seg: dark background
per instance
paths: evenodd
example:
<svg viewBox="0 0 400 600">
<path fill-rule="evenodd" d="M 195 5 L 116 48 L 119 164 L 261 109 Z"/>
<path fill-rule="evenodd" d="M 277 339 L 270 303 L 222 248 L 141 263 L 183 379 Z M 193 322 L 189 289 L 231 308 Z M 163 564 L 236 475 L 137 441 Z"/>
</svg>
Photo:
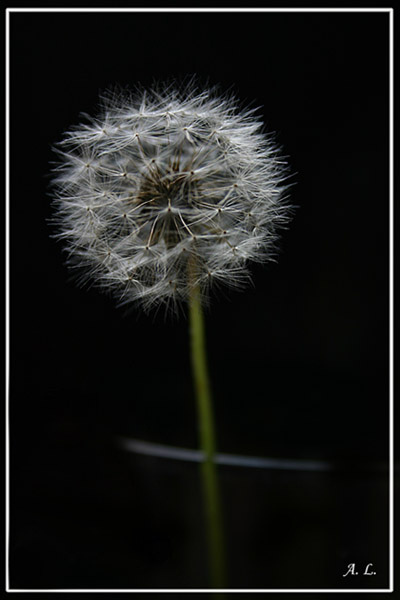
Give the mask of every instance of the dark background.
<svg viewBox="0 0 400 600">
<path fill-rule="evenodd" d="M 229 551 L 230 588 L 359 588 L 388 586 L 388 348 L 389 202 L 388 197 L 389 15 L 376 13 L 276 14 L 53 14 L 11 14 L 11 245 L 11 373 L 10 392 L 11 520 L 10 564 L 11 588 L 208 588 L 200 484 L 196 465 L 132 456 L 118 446 L 119 435 L 190 448 L 197 447 L 196 419 L 188 353 L 186 317 L 165 320 L 163 314 L 147 316 L 136 310 L 127 317 L 108 296 L 76 287 L 66 268 L 60 245 L 51 239 L 49 181 L 51 147 L 68 127 L 79 122 L 81 112 L 95 113 L 100 92 L 115 84 L 129 87 L 196 74 L 201 81 L 233 90 L 244 104 L 255 103 L 269 131 L 274 130 L 293 171 L 291 197 L 297 207 L 291 227 L 282 234 L 279 262 L 252 269 L 254 286 L 241 293 L 228 292 L 215 296 L 205 318 L 220 452 L 280 458 L 319 459 L 333 465 L 332 471 L 314 472 L 221 468 L 221 481 Z M 341 577 L 351 561 L 361 568 L 372 561 L 376 577 Z"/>
</svg>

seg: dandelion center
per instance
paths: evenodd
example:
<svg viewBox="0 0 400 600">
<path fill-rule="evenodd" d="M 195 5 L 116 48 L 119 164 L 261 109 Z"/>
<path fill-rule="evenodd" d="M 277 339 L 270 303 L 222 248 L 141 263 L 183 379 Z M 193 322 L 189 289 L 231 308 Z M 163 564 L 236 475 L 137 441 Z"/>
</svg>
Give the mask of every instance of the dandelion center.
<svg viewBox="0 0 400 600">
<path fill-rule="evenodd" d="M 167 249 L 175 246 L 184 239 L 198 231 L 198 226 L 192 222 L 194 218 L 188 218 L 186 208 L 195 206 L 197 198 L 201 196 L 201 184 L 195 177 L 191 165 L 193 158 L 182 159 L 182 151 L 178 156 L 174 156 L 165 164 L 153 160 L 150 164 L 147 171 L 142 177 L 136 200 L 137 207 L 140 209 L 138 219 L 142 228 L 143 237 L 148 233 L 148 245 L 152 246 L 163 240 Z"/>
</svg>

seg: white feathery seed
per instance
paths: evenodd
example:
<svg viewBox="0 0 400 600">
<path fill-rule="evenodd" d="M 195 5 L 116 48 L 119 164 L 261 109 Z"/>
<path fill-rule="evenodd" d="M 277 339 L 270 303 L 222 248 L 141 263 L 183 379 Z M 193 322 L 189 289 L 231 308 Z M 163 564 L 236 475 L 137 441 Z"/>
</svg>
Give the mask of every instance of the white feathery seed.
<svg viewBox="0 0 400 600">
<path fill-rule="evenodd" d="M 273 260 L 278 232 L 290 219 L 290 207 L 283 195 L 286 190 L 287 165 L 270 136 L 263 133 L 263 125 L 252 110 L 240 110 L 234 96 L 219 96 L 214 89 L 199 92 L 192 86 L 180 90 L 165 86 L 145 92 L 109 94 L 102 98 L 101 114 L 68 131 L 56 148 L 59 157 L 54 176 L 56 237 L 64 242 L 70 266 L 78 268 L 81 282 L 91 282 L 114 293 L 121 305 L 138 301 L 147 310 L 163 302 L 172 307 L 188 299 L 192 285 L 199 286 L 204 302 L 212 285 L 227 284 L 239 288 L 249 280 L 248 262 Z"/>
</svg>

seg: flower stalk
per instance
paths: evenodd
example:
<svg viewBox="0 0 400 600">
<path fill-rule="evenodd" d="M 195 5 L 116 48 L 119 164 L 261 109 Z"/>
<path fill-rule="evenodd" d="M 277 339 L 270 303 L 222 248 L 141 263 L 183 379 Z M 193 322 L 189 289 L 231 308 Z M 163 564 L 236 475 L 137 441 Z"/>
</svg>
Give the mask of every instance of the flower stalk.
<svg viewBox="0 0 400 600">
<path fill-rule="evenodd" d="M 204 456 L 201 466 L 201 473 L 208 546 L 211 584 L 213 588 L 225 588 L 225 550 L 224 546 L 221 501 L 217 469 L 214 459 L 216 449 L 214 417 L 212 407 L 212 400 L 207 365 L 204 323 L 199 285 L 193 284 L 189 300 L 189 311 L 192 367 L 197 405 L 200 448 Z"/>
</svg>

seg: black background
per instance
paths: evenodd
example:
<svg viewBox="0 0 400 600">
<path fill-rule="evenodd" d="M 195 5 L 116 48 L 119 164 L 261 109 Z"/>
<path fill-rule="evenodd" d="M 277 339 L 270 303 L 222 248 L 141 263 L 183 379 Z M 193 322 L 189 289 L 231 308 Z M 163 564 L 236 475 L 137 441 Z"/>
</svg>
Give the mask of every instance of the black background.
<svg viewBox="0 0 400 600">
<path fill-rule="evenodd" d="M 200 486 L 196 465 L 130 456 L 117 446 L 120 435 L 191 448 L 197 447 L 196 419 L 188 353 L 186 315 L 173 319 L 116 309 L 112 299 L 93 290 L 79 289 L 69 276 L 61 248 L 50 236 L 51 199 L 48 188 L 52 145 L 61 138 L 63 131 L 80 120 L 80 112 L 95 114 L 99 93 L 116 84 L 127 87 L 191 75 L 235 92 L 243 104 L 256 104 L 269 132 L 274 130 L 292 169 L 292 202 L 297 206 L 291 227 L 282 234 L 279 262 L 252 269 L 254 286 L 241 293 L 229 292 L 215 296 L 206 315 L 209 353 L 220 452 L 239 454 L 334 461 L 334 472 L 252 471 L 230 467 L 220 471 L 229 549 L 230 588 L 339 588 L 384 587 L 388 586 L 387 492 L 388 406 L 389 201 L 388 196 L 389 16 L 381 13 L 145 14 L 11 13 L 11 242 L 11 381 L 10 385 L 11 477 L 11 588 L 208 588 Z M 350 562 L 375 564 L 376 577 L 341 577 Z"/>
</svg>

